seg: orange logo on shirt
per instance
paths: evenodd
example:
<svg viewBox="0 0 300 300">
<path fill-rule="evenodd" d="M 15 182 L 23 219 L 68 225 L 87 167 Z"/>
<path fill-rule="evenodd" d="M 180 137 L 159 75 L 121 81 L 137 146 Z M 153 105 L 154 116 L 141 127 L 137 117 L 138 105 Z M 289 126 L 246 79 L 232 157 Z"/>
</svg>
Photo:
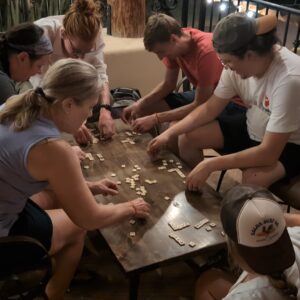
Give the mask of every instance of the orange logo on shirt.
<svg viewBox="0 0 300 300">
<path fill-rule="evenodd" d="M 268 97 L 266 95 L 263 101 L 263 107 L 267 110 L 269 110 L 270 105 L 270 101 Z"/>
</svg>

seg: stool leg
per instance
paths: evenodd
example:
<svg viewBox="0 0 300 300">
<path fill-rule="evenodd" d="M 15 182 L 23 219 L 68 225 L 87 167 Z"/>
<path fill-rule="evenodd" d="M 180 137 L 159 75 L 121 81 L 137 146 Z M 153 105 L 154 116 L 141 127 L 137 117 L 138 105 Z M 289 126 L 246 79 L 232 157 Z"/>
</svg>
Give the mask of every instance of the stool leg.
<svg viewBox="0 0 300 300">
<path fill-rule="evenodd" d="M 227 170 L 222 170 L 217 184 L 216 191 L 219 192 L 219 190 L 220 190 L 223 179 Z"/>
<path fill-rule="evenodd" d="M 130 275 L 129 282 L 130 287 L 129 288 L 129 299 L 132 300 L 137 300 L 138 298 L 138 293 L 140 277 L 139 274 L 132 274 L 134 275 Z"/>
</svg>

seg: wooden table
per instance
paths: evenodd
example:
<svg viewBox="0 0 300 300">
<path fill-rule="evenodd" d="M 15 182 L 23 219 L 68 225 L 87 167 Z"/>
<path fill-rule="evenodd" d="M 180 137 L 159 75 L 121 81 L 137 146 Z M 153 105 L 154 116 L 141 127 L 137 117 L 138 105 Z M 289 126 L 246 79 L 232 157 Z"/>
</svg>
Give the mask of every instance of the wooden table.
<svg viewBox="0 0 300 300">
<path fill-rule="evenodd" d="M 88 180 L 95 180 L 106 177 L 123 182 L 119 186 L 119 196 L 109 197 L 96 196 L 97 200 L 103 203 L 118 203 L 139 197 L 135 189 L 131 189 L 129 184 L 125 182 L 125 178 L 140 173 L 140 179 L 135 187 L 142 185 L 146 187 L 147 193 L 143 198 L 151 204 L 151 217 L 146 221 L 137 219 L 135 224 L 130 224 L 128 220 L 120 224 L 99 230 L 122 269 L 130 277 L 130 299 L 137 299 L 137 295 L 139 279 L 139 274 L 148 270 L 177 261 L 184 260 L 202 253 L 224 247 L 225 243 L 221 231 L 219 215 L 220 196 L 210 186 L 205 186 L 202 194 L 185 191 L 184 179 L 175 172 L 168 172 L 168 169 L 178 167 L 179 159 L 168 152 L 161 158 L 167 160 L 168 164 L 164 170 L 157 169 L 162 165 L 162 161 L 152 162 L 145 150 L 151 136 L 147 134 L 130 136 L 125 134 L 132 131 L 118 119 L 116 125 L 118 134 L 111 141 L 95 143 L 84 150 L 91 153 L 96 160 L 91 161 L 86 158 L 83 164 L 83 173 Z M 205 226 L 197 230 L 193 226 L 206 217 L 217 225 L 210 232 L 206 231 Z M 187 222 L 192 225 L 179 231 L 173 231 L 169 224 L 170 220 L 178 224 Z M 184 240 L 185 245 L 181 246 L 168 236 L 172 233 Z M 146 179 L 159 181 L 155 184 L 144 183 Z M 121 142 L 128 139 L 132 139 L 135 144 Z M 104 161 L 100 161 L 96 154 L 100 154 L 104 157 Z M 187 173 L 188 169 L 182 164 L 182 172 Z M 133 171 L 135 165 L 139 166 L 141 170 Z M 191 241 L 195 243 L 194 247 L 188 246 Z M 130 237 L 130 232 L 135 232 L 136 236 Z M 165 196 L 169 196 L 171 200 L 164 200 Z M 114 173 L 117 177 L 110 177 Z M 127 165 L 123 169 L 121 165 Z"/>
</svg>

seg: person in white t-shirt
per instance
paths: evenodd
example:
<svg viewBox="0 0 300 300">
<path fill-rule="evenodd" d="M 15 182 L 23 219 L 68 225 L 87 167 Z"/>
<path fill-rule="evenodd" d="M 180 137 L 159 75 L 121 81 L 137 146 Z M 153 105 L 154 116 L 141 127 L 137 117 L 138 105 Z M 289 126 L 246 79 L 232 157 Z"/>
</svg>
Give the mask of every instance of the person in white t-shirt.
<svg viewBox="0 0 300 300">
<path fill-rule="evenodd" d="M 100 110 L 98 126 L 102 137 L 109 138 L 115 133 L 114 123 L 111 116 L 110 95 L 108 79 L 106 72 L 106 66 L 103 55 L 104 43 L 101 28 L 101 16 L 99 10 L 99 5 L 93 0 L 75 0 L 66 14 L 58 16 L 51 16 L 35 21 L 36 24 L 42 27 L 51 40 L 53 47 L 53 52 L 49 60 L 50 65 L 54 64 L 57 60 L 64 58 L 76 58 L 81 59 L 95 66 L 98 72 L 100 80 L 105 83 L 99 99 L 101 103 L 97 106 Z M 78 143 L 84 144 L 92 140 L 92 136 L 89 130 L 83 125 L 75 136 Z M 41 74 L 31 77 L 30 81 L 34 88 L 38 87 L 47 69 L 46 67 Z"/>
<path fill-rule="evenodd" d="M 218 85 L 210 99 L 205 103 L 197 108 L 182 120 L 151 141 L 149 145 L 149 154 L 154 154 L 167 144 L 169 140 L 175 136 L 179 136 L 179 146 L 181 158 L 194 168 L 186 180 L 188 189 L 193 190 L 200 190 L 212 171 L 237 168 L 243 169 L 243 183 L 251 183 L 267 187 L 281 179 L 289 179 L 300 172 L 300 103 L 299 99 L 300 91 L 300 58 L 289 50 L 278 45 L 275 33 L 277 20 L 275 16 L 269 15 L 254 19 L 242 13 L 236 13 L 225 17 L 217 24 L 213 36 L 213 44 L 221 61 L 225 67 Z M 220 123 L 214 121 L 234 95 L 238 95 L 247 105 L 248 109 L 244 120 L 229 117 L 226 122 Z M 201 151 L 206 148 L 219 149 L 228 154 L 222 156 L 204 160 Z"/>
<path fill-rule="evenodd" d="M 300 227 L 286 229 L 286 221 L 281 208 L 272 194 L 266 189 L 251 185 L 237 185 L 226 193 L 221 206 L 221 219 L 224 231 L 227 236 L 228 251 L 234 263 L 242 272 L 237 281 L 233 284 L 229 274 L 218 270 L 210 270 L 200 276 L 196 284 L 195 295 L 195 300 L 212 300 L 220 299 L 229 300 L 254 299 L 267 300 L 300 299 Z"/>
</svg>

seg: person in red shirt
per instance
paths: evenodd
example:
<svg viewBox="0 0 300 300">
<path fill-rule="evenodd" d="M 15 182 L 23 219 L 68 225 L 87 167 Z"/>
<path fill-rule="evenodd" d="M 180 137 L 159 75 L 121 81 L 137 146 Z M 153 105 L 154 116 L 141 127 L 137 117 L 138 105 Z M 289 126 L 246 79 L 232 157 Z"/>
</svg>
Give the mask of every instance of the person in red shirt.
<svg viewBox="0 0 300 300">
<path fill-rule="evenodd" d="M 156 14 L 148 18 L 144 34 L 144 45 L 147 50 L 156 54 L 166 67 L 166 71 L 164 79 L 161 83 L 148 94 L 141 98 L 139 101 L 123 110 L 123 120 L 132 124 L 135 130 L 143 132 L 152 128 L 155 124 L 180 120 L 190 112 L 198 105 L 204 102 L 209 98 L 217 84 L 222 71 L 222 65 L 216 54 L 212 45 L 212 34 L 208 33 L 192 28 L 181 28 L 178 22 L 173 18 L 164 14 Z M 195 88 L 194 90 L 181 93 L 175 93 L 173 92 L 176 87 L 180 68 Z"/>
<path fill-rule="evenodd" d="M 198 106 L 203 103 L 212 95 L 214 90 L 218 83 L 223 67 L 212 45 L 212 33 L 204 32 L 194 28 L 181 28 L 178 22 L 173 18 L 164 14 L 156 14 L 148 18 L 144 34 L 144 45 L 147 50 L 156 54 L 166 67 L 164 80 L 148 94 L 143 97 L 137 102 L 124 109 L 122 117 L 125 122 L 130 123 L 135 131 L 144 132 L 150 130 L 156 124 L 181 120 Z M 176 87 L 180 70 L 182 70 L 184 74 L 193 86 L 193 90 L 180 93 L 173 92 Z M 171 148 L 177 147 L 177 140 Z"/>
</svg>

